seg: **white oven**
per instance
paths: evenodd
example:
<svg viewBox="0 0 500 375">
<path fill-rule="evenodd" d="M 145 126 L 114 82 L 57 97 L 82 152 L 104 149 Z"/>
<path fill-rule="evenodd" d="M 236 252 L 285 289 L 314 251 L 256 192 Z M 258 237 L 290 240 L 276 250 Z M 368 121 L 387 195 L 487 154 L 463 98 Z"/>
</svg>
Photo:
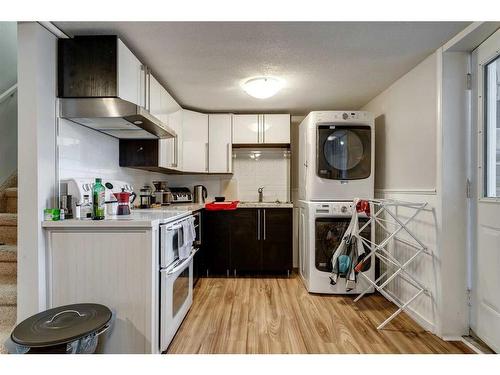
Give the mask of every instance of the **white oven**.
<svg viewBox="0 0 500 375">
<path fill-rule="evenodd" d="M 193 242 L 188 235 L 186 243 L 185 231 L 190 230 L 189 226 L 193 224 L 193 216 L 188 216 L 171 223 L 160 225 L 160 320 L 159 324 L 160 334 L 160 351 L 165 351 L 178 330 L 192 303 L 193 293 L 193 258 L 196 251 L 193 247 Z M 182 256 L 183 252 L 189 254 L 186 258 Z"/>
</svg>

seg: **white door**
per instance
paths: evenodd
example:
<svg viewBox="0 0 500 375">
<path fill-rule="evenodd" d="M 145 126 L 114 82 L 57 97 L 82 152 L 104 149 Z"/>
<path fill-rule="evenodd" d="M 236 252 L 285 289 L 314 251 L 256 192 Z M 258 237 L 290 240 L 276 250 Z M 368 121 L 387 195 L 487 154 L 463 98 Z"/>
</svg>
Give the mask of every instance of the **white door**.
<svg viewBox="0 0 500 375">
<path fill-rule="evenodd" d="M 118 96 L 123 99 L 143 107 L 147 104 L 145 102 L 146 96 L 146 75 L 144 67 L 140 61 L 136 57 L 125 45 L 119 38 L 118 41 Z"/>
<path fill-rule="evenodd" d="M 255 144 L 259 143 L 259 136 L 260 128 L 259 115 L 253 115 L 233 115 L 233 143 L 238 144 Z"/>
<path fill-rule="evenodd" d="M 500 29 L 484 42 L 474 53 L 474 61 L 477 61 L 477 151 L 477 185 L 476 210 L 475 215 L 477 226 L 472 269 L 473 273 L 471 318 L 471 327 L 477 335 L 495 351 L 500 353 L 500 101 Z"/>
<path fill-rule="evenodd" d="M 183 126 L 182 133 L 183 143 L 182 150 L 183 154 L 182 167 L 182 171 L 191 172 L 204 173 L 208 172 L 208 154 L 209 150 L 208 137 L 208 115 L 188 110 L 183 110 Z"/>
<path fill-rule="evenodd" d="M 290 114 L 264 114 L 263 117 L 263 143 L 272 144 L 286 144 L 290 143 Z"/>
<path fill-rule="evenodd" d="M 209 173 L 232 173 L 232 114 L 209 114 Z"/>
</svg>

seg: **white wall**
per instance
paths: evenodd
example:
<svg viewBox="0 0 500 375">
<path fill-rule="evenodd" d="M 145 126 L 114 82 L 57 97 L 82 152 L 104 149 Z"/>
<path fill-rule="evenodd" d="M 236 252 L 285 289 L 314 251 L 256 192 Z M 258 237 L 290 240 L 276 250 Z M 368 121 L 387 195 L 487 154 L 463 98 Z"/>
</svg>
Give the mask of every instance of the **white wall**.
<svg viewBox="0 0 500 375">
<path fill-rule="evenodd" d="M 433 332 L 437 332 L 438 312 L 436 296 L 439 290 L 438 207 L 440 197 L 436 194 L 437 178 L 438 129 L 437 122 L 438 107 L 437 94 L 437 54 L 434 53 L 364 106 L 362 109 L 373 113 L 375 117 L 375 133 L 376 143 L 375 176 L 376 198 L 389 198 L 417 202 L 428 202 L 428 210 L 420 214 L 411 228 L 428 248 L 432 255 L 424 255 L 409 269 L 410 273 L 430 291 L 430 295 L 420 295 L 410 306 L 410 315 L 425 328 Z M 413 287 L 404 281 L 390 283 L 390 291 L 404 301 L 409 299 L 414 291 Z M 397 242 L 391 242 L 388 247 L 390 251 L 403 259 L 407 259 L 411 252 L 407 245 Z M 377 231 L 378 240 L 382 234 Z M 409 213 L 401 212 L 403 217 Z"/>
<path fill-rule="evenodd" d="M 128 168 L 119 167 L 119 140 L 115 138 L 64 119 L 59 119 L 59 134 L 58 138 L 59 160 L 59 178 L 62 179 L 79 177 L 92 178 L 98 177 L 122 180 L 132 183 L 136 193 L 146 183 L 152 187 L 152 180 L 166 180 L 170 186 L 186 186 L 192 189 L 195 184 L 204 184 L 207 188 L 210 199 L 220 194 L 220 177 L 216 176 L 181 175 L 169 175 Z"/>
<path fill-rule="evenodd" d="M 56 54 L 57 38 L 35 22 L 18 24 L 18 114 L 18 138 L 22 141 L 18 151 L 18 278 L 17 317 L 19 321 L 46 308 L 45 279 L 45 239 L 41 224 L 43 217 L 43 209 L 54 205 L 54 198 L 57 184 L 55 171 L 56 159 L 56 119 L 55 115 L 56 97 Z"/>
<path fill-rule="evenodd" d="M 0 102 L 0 186 L 17 168 L 17 110 L 18 100 L 17 91 L 13 95 Z"/>
<path fill-rule="evenodd" d="M 362 109 L 373 113 L 375 117 L 376 134 L 375 187 L 379 189 L 436 189 L 436 165 L 437 101 L 436 84 L 437 80 L 436 61 L 436 53 L 434 53 L 364 106 Z"/>
<path fill-rule="evenodd" d="M 0 102 L 0 186 L 17 168 L 17 93 L 16 93 Z M 17 83 L 17 26 L 16 22 L 0 22 L 0 95 Z"/>
</svg>

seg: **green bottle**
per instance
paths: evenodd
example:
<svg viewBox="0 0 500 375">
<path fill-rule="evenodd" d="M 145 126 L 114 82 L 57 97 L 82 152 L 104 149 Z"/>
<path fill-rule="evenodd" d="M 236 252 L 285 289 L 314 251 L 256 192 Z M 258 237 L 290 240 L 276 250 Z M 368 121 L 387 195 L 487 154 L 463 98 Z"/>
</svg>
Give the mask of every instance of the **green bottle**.
<svg viewBox="0 0 500 375">
<path fill-rule="evenodd" d="M 92 220 L 103 220 L 105 217 L 105 189 L 102 183 L 101 178 L 96 178 L 95 183 L 92 190 L 93 201 Z"/>
</svg>

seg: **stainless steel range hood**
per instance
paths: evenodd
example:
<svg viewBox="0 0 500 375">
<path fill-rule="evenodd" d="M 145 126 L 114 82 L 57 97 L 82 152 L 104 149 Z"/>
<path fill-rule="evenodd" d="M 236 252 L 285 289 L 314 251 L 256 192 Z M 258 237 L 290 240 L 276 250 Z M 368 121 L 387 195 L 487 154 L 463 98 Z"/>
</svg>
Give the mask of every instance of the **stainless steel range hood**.
<svg viewBox="0 0 500 375">
<path fill-rule="evenodd" d="M 143 108 L 135 104 L 119 98 L 59 98 L 60 117 L 99 131 L 121 139 L 141 139 L 172 138 L 176 137 L 176 132 Z"/>
</svg>

